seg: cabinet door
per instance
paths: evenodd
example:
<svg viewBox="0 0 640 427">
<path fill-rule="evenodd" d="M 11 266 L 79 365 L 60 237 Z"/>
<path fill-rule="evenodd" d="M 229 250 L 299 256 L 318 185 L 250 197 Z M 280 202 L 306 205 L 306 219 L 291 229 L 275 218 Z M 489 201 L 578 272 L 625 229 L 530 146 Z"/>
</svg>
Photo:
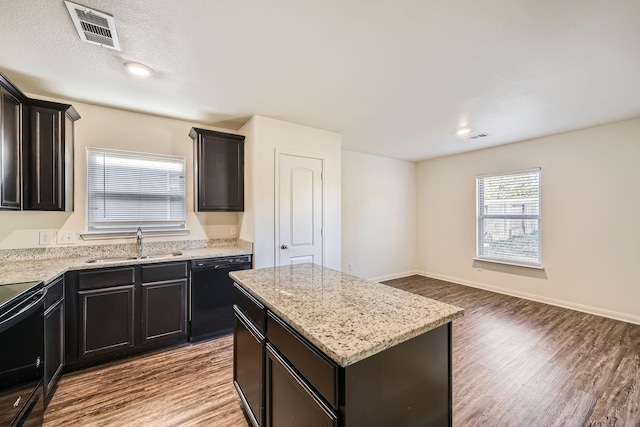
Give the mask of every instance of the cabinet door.
<svg viewBox="0 0 640 427">
<path fill-rule="evenodd" d="M 79 299 L 79 357 L 84 358 L 99 354 L 110 353 L 134 347 L 134 285 L 128 285 L 99 289 L 78 291 Z"/>
<path fill-rule="evenodd" d="M 0 209 L 20 209 L 21 204 L 20 157 L 22 137 L 21 116 L 21 102 L 3 88 L 0 88 L 0 166 L 1 170 L 0 177 Z"/>
<path fill-rule="evenodd" d="M 44 371 L 44 394 L 45 404 L 47 404 L 51 398 L 54 390 L 64 366 L 64 314 L 64 302 L 61 298 L 53 307 L 49 308 L 45 314 L 45 348 Z"/>
<path fill-rule="evenodd" d="M 64 191 L 63 178 L 64 174 L 63 139 L 62 135 L 63 127 L 63 115 L 61 111 L 49 108 L 30 106 L 30 128 L 29 139 L 26 145 L 25 167 L 26 173 L 25 209 L 42 210 L 63 210 Z"/>
<path fill-rule="evenodd" d="M 194 128 L 190 134 L 196 141 L 195 162 L 197 180 L 196 187 L 197 201 L 196 206 L 198 211 L 244 211 L 244 137 L 242 136 Z"/>
<path fill-rule="evenodd" d="M 178 280 L 146 283 L 142 283 L 142 325 L 142 344 L 166 339 L 186 337 L 187 333 L 187 278 Z"/>
<path fill-rule="evenodd" d="M 24 146 L 24 209 L 35 210 L 62 211 L 73 211 L 73 144 L 74 120 L 79 117 L 71 105 L 35 100 L 29 107 L 29 135 Z"/>
<path fill-rule="evenodd" d="M 266 344 L 266 427 L 272 427 L 290 425 L 310 427 L 316 427 L 338 426 L 337 417 L 320 399 L 297 373 L 288 364 L 271 345 Z"/>
<path fill-rule="evenodd" d="M 254 426 L 264 425 L 263 419 L 264 415 L 264 338 L 244 315 L 240 313 L 238 309 L 234 306 L 234 384 L 243 402 L 246 412 Z"/>
</svg>

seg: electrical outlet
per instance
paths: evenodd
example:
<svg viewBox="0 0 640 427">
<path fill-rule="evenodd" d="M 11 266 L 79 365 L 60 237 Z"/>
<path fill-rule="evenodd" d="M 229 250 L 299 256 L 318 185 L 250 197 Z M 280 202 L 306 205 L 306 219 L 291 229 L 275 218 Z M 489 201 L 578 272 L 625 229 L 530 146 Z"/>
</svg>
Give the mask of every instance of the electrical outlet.
<svg viewBox="0 0 640 427">
<path fill-rule="evenodd" d="M 235 226 L 231 226 L 230 229 L 230 235 L 232 236 L 236 236 L 237 232 L 237 227 Z"/>
<path fill-rule="evenodd" d="M 39 234 L 39 244 L 42 245 L 50 245 L 53 243 L 54 237 L 54 232 L 50 231 L 41 231 Z"/>
<path fill-rule="evenodd" d="M 72 231 L 59 231 L 57 234 L 57 243 L 60 244 L 73 244 L 75 241 L 75 233 Z"/>
<path fill-rule="evenodd" d="M 353 271 L 353 263 L 349 263 L 348 265 L 348 269 L 349 271 Z"/>
</svg>

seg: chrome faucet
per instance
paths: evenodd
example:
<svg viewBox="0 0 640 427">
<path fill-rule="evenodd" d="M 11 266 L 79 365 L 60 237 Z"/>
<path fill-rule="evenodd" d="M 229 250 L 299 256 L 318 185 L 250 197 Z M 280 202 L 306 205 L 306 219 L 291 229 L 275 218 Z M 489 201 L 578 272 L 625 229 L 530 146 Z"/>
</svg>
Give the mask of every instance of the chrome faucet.
<svg viewBox="0 0 640 427">
<path fill-rule="evenodd" d="M 138 227 L 136 234 L 136 255 L 139 260 L 142 256 L 143 244 L 143 233 L 141 227 Z"/>
</svg>

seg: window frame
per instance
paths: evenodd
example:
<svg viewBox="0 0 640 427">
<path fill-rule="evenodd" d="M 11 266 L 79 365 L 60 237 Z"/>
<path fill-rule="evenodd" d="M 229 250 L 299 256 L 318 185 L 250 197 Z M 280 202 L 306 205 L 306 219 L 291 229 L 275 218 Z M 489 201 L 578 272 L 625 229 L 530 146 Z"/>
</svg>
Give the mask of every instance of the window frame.
<svg viewBox="0 0 640 427">
<path fill-rule="evenodd" d="M 536 269 L 544 269 L 542 262 L 542 171 L 540 167 L 505 172 L 484 174 L 476 176 L 476 243 L 476 255 L 474 260 L 480 262 L 485 262 Z M 514 175 L 528 174 L 535 172 L 538 174 L 538 215 L 496 214 L 486 214 L 480 210 L 480 187 L 479 183 L 481 179 Z M 516 259 L 492 257 L 481 255 L 480 247 L 484 242 L 482 236 L 484 231 L 483 220 L 488 218 L 495 219 L 538 220 L 538 238 L 537 244 L 538 262 L 529 262 Z"/>
<path fill-rule="evenodd" d="M 138 226 L 142 228 L 146 236 L 181 235 L 185 235 L 190 233 L 187 227 L 187 178 L 186 157 L 182 156 L 124 150 L 101 147 L 86 147 L 86 159 L 85 194 L 86 198 L 85 203 L 86 212 L 85 221 L 86 232 L 80 235 L 85 240 L 126 237 L 134 235 Z M 182 164 L 183 186 L 182 196 L 184 207 L 184 216 L 182 220 L 151 221 L 147 223 L 133 220 L 120 222 L 122 227 L 117 226 L 118 222 L 112 222 L 113 226 L 106 226 L 94 228 L 91 224 L 97 224 L 101 221 L 90 221 L 90 207 L 91 199 L 90 195 L 91 187 L 89 182 L 90 176 L 90 154 L 95 153 L 111 153 L 135 159 L 160 161 L 165 160 Z"/>
</svg>

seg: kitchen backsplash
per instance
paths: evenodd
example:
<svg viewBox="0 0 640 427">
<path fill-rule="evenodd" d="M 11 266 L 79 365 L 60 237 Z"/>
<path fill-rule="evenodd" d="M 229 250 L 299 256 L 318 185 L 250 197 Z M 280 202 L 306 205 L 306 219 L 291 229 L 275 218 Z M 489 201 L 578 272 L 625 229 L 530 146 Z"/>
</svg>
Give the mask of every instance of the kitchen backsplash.
<svg viewBox="0 0 640 427">
<path fill-rule="evenodd" d="M 136 243 L 124 244 L 79 246 L 62 246 L 39 248 L 9 249 L 0 250 L 0 262 L 7 262 L 39 259 L 70 258 L 82 257 L 93 258 L 127 256 L 136 255 Z M 169 253 L 184 250 L 214 247 L 239 246 L 248 250 L 252 250 L 252 243 L 241 239 L 233 238 L 232 239 L 188 240 L 153 242 L 144 242 L 143 255 L 152 255 Z"/>
</svg>

